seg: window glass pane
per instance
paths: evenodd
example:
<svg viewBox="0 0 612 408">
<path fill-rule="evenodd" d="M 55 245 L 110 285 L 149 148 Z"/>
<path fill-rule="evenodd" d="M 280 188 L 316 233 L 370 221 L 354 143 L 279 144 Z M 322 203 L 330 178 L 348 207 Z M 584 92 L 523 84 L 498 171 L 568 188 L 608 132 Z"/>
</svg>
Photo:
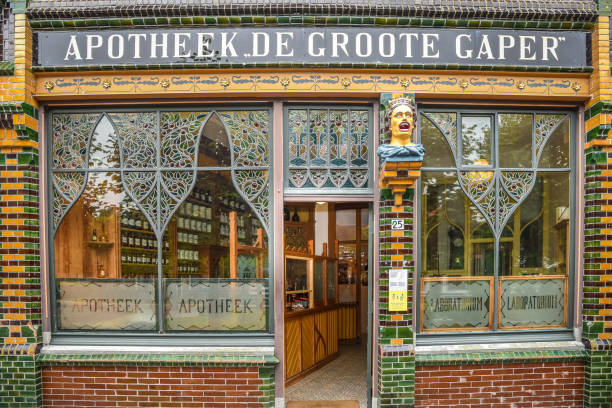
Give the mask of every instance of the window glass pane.
<svg viewBox="0 0 612 408">
<path fill-rule="evenodd" d="M 310 285 L 308 277 L 308 271 L 311 261 L 303 259 L 286 258 L 285 265 L 286 277 L 285 275 L 286 295 L 285 306 L 288 311 L 294 311 L 306 309 L 310 308 Z"/>
<path fill-rule="evenodd" d="M 420 137 L 421 142 L 425 148 L 426 153 L 423 162 L 423 167 L 455 167 L 454 161 L 448 141 L 441 132 L 434 124 L 430 118 L 436 120 L 436 124 L 446 130 L 444 119 L 433 116 L 437 114 L 430 114 L 428 115 L 421 115 L 420 125 L 421 125 Z M 447 129 L 448 133 L 453 132 L 453 134 L 448 136 L 456 139 L 455 128 Z M 456 116 L 456 114 L 446 114 Z"/>
<path fill-rule="evenodd" d="M 422 234 L 423 238 L 421 275 L 423 296 L 421 306 L 423 312 L 421 324 L 421 331 L 470 330 L 484 330 L 490 328 L 492 323 L 491 317 L 492 281 L 494 257 L 494 240 L 488 222 L 465 195 L 459 185 L 455 172 L 424 172 L 422 179 Z"/>
<path fill-rule="evenodd" d="M 213 114 L 207 122 L 203 129 L 198 150 L 198 166 L 204 167 L 207 166 L 231 166 L 231 160 L 229 138 L 224 125 L 217 114 Z"/>
<path fill-rule="evenodd" d="M 570 118 L 566 117 L 558 126 L 549 137 L 548 141 L 544 146 L 539 163 L 539 167 L 546 168 L 569 168 L 570 164 Z M 551 119 L 550 121 L 552 124 L 559 123 Z"/>
<path fill-rule="evenodd" d="M 543 172 L 538 174 L 537 180 L 532 192 L 522 204 L 518 210 L 521 215 L 520 252 L 516 258 L 515 275 L 565 275 L 567 271 L 567 266 L 569 254 L 568 238 L 570 210 L 569 201 L 569 173 L 547 173 Z"/>
<path fill-rule="evenodd" d="M 424 244 L 422 248 L 423 254 L 423 276 L 460 276 L 466 274 L 465 255 L 465 224 L 466 198 L 457 182 L 456 173 L 428 172 L 422 175 L 422 202 L 423 208 L 422 227 Z"/>
<path fill-rule="evenodd" d="M 366 242 L 369 238 L 369 214 L 368 209 L 361 209 L 360 212 L 361 234 L 361 240 Z"/>
<path fill-rule="evenodd" d="M 491 154 L 492 121 L 490 116 L 462 116 L 462 163 L 464 166 L 483 165 L 492 165 Z"/>
<path fill-rule="evenodd" d="M 95 129 L 93 134 L 89 151 L 89 168 L 114 168 L 120 166 L 119 149 L 117 139 L 114 128 L 106 116 L 102 116 Z"/>
<path fill-rule="evenodd" d="M 127 276 L 137 278 L 157 278 L 158 268 L 158 242 L 149 222 L 139 209 L 138 209 L 133 201 L 127 199 L 123 201 L 121 212 L 121 268 L 123 276 Z M 163 271 L 168 269 L 167 257 L 164 256 Z M 165 255 L 169 253 L 169 247 L 166 245 L 163 249 Z"/>
<path fill-rule="evenodd" d="M 339 241 L 356 241 L 356 209 L 349 209 L 347 210 L 340 210 L 336 211 L 336 239 Z"/>
<path fill-rule="evenodd" d="M 500 327 L 507 329 L 565 327 L 567 323 L 567 284 L 569 269 L 570 173 L 552 173 L 540 172 L 531 193 L 520 206 L 514 218 L 516 226 L 520 223 L 520 231 L 515 234 L 515 240 L 520 242 L 519 247 L 512 256 L 514 263 L 510 273 L 503 271 L 500 275 Z"/>
<path fill-rule="evenodd" d="M 324 262 L 321 260 L 315 260 L 314 265 L 314 298 L 315 302 L 324 302 Z"/>
<path fill-rule="evenodd" d="M 331 261 L 327 263 L 327 296 L 328 300 L 333 300 L 334 302 L 336 297 L 337 275 L 337 261 Z"/>
<path fill-rule="evenodd" d="M 152 258 L 156 251 L 148 247 L 157 245 L 157 241 L 149 242 L 150 226 L 128 196 L 123 191 L 119 172 L 97 172 L 89 174 L 85 190 L 66 214 L 56 233 L 54 240 L 54 255 L 57 292 L 58 329 L 65 330 L 155 330 L 157 323 L 155 299 L 157 267 Z M 132 262 L 126 262 L 129 254 Z M 54 174 L 57 179 L 61 174 Z M 130 227 L 123 227 L 126 222 Z"/>
<path fill-rule="evenodd" d="M 193 189 L 168 224 L 167 233 L 170 249 L 169 266 L 165 274 L 166 326 L 170 330 L 265 330 L 267 326 L 267 308 L 268 245 L 267 236 L 257 213 L 245 199 L 235 190 L 230 171 L 198 171 Z"/>
<path fill-rule="evenodd" d="M 515 168 L 528 168 L 532 167 L 532 144 L 533 122 L 533 115 L 529 114 L 513 114 L 499 114 L 499 126 L 498 135 L 499 139 L 498 146 L 500 167 Z"/>
</svg>

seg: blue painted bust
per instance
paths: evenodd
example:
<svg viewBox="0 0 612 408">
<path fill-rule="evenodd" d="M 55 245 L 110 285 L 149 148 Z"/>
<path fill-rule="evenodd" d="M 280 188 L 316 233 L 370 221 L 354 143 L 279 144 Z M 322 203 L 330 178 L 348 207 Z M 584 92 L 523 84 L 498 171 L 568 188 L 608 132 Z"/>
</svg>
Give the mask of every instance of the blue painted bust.
<svg viewBox="0 0 612 408">
<path fill-rule="evenodd" d="M 389 113 L 387 117 L 388 126 L 391 133 L 391 143 L 379 146 L 377 153 L 380 157 L 382 165 L 387 161 L 393 162 L 404 161 L 422 161 L 424 156 L 425 150 L 422 144 L 416 144 L 411 142 L 411 137 L 415 127 L 415 110 L 409 99 L 405 98 L 398 98 L 390 101 L 389 106 Z"/>
</svg>

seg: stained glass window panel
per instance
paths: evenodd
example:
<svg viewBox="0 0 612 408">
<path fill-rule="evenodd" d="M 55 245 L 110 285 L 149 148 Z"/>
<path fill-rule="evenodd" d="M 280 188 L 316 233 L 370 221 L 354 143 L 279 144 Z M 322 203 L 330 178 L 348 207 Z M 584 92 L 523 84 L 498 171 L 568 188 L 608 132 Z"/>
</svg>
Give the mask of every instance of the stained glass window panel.
<svg viewBox="0 0 612 408">
<path fill-rule="evenodd" d="M 289 190 L 294 189 L 315 189 L 320 192 L 355 188 L 362 189 L 368 187 L 371 133 L 370 118 L 370 111 L 363 109 L 332 108 L 328 109 L 320 108 L 288 108 L 286 118 L 287 124 L 286 164 L 287 170 L 285 184 Z"/>
</svg>

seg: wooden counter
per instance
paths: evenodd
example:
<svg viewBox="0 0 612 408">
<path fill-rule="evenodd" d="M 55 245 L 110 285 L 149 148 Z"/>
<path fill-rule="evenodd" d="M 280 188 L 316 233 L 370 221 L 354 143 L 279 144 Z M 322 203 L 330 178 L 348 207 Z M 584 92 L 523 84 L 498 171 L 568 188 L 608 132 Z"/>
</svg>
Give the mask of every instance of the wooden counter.
<svg viewBox="0 0 612 408">
<path fill-rule="evenodd" d="M 286 312 L 285 317 L 285 375 L 286 385 L 290 384 L 304 375 L 320 367 L 336 357 L 338 353 L 338 333 L 339 311 L 342 305 L 330 305 L 296 312 Z"/>
</svg>

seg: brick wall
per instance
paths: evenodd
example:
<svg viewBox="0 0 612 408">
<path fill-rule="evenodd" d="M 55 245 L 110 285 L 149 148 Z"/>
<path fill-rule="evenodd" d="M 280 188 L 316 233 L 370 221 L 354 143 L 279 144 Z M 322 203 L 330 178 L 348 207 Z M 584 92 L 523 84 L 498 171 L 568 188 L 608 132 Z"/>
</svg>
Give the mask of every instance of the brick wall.
<svg viewBox="0 0 612 408">
<path fill-rule="evenodd" d="M 266 407 L 273 406 L 273 369 L 254 366 L 242 367 L 172 366 L 125 366 L 115 365 L 93 366 L 73 366 L 53 365 L 42 368 L 43 403 L 45 407 L 154 407 L 209 408 L 222 407 L 227 408 Z"/>
<path fill-rule="evenodd" d="M 510 407 L 515 408 L 530 407 L 579 408 L 583 406 L 583 391 L 585 366 L 583 362 L 571 361 L 573 362 L 495 364 L 440 366 L 417 366 L 416 371 L 415 396 L 415 407 L 422 408 L 448 407 L 459 408 L 479 408 Z"/>
<path fill-rule="evenodd" d="M 594 31 L 592 45 L 594 71 L 591 78 L 591 98 L 585 110 L 585 128 L 586 134 L 585 157 L 586 162 L 585 187 L 584 266 L 582 310 L 583 328 L 583 342 L 588 353 L 585 382 L 584 407 L 596 408 L 612 406 L 612 136 L 610 132 L 612 125 L 612 83 L 610 79 L 610 6 L 612 2 L 608 0 L 601 0 L 601 13 Z"/>
</svg>

